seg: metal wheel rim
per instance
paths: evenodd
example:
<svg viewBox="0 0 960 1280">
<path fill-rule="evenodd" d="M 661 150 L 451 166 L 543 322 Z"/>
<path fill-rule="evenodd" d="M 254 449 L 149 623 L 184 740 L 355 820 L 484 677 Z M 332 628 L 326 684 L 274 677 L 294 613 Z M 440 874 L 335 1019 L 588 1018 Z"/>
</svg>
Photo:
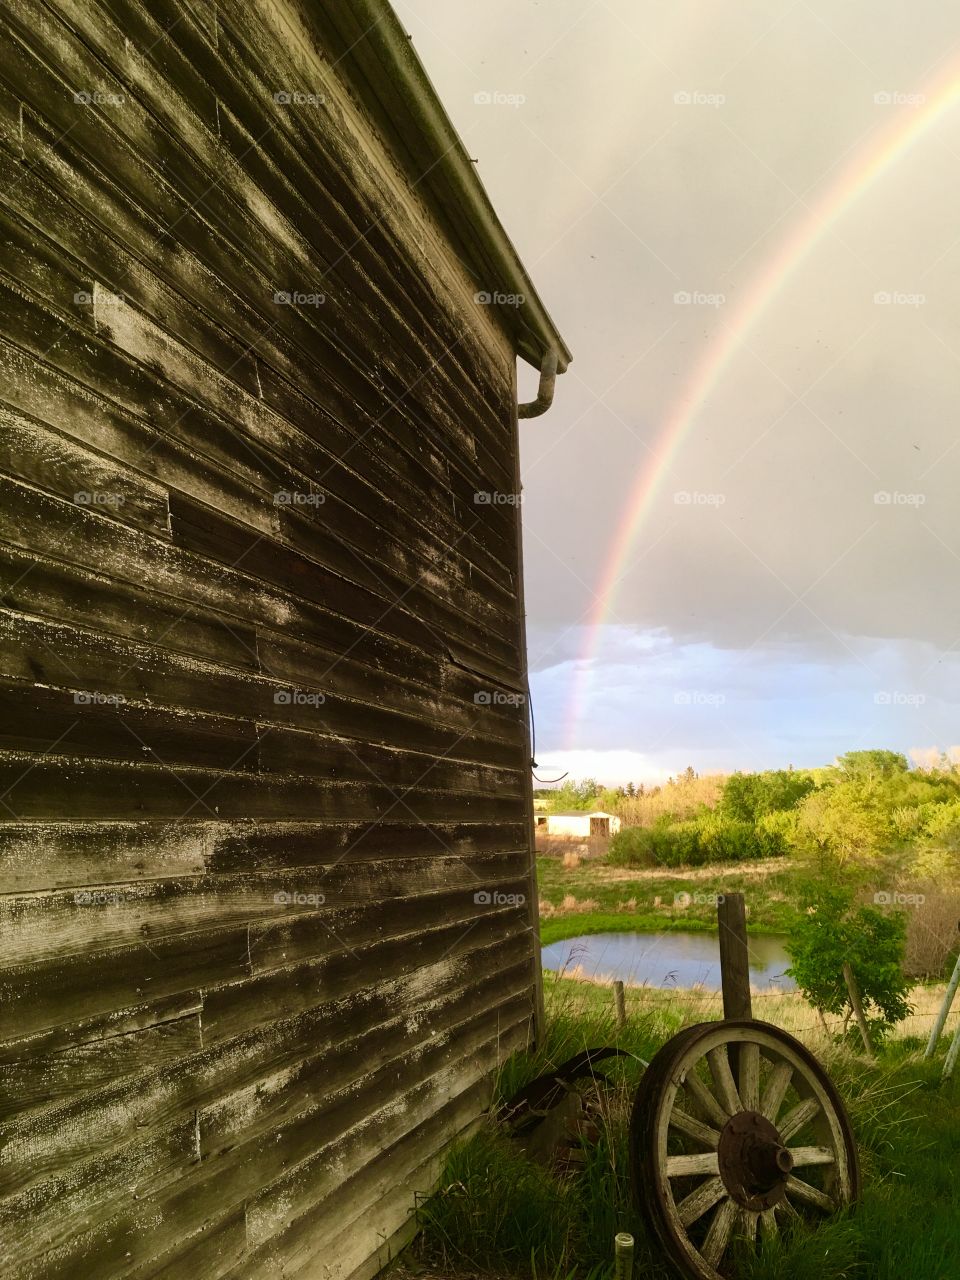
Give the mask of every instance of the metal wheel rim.
<svg viewBox="0 0 960 1280">
<path fill-rule="evenodd" d="M 760 1233 L 777 1234 L 783 1222 L 797 1214 L 820 1216 L 854 1203 L 859 1195 L 859 1166 L 851 1126 L 841 1099 L 825 1071 L 809 1051 L 781 1029 L 760 1021 L 706 1023 L 685 1029 L 659 1051 L 644 1076 L 635 1100 L 631 1126 L 631 1162 L 640 1207 L 668 1259 L 684 1274 L 703 1280 L 721 1280 L 736 1237 L 756 1241 Z M 738 1080 L 722 1070 L 732 1044 L 739 1046 Z M 768 1162 L 782 1148 L 790 1152 L 794 1168 L 787 1172 Z M 751 1185 L 740 1185 L 735 1178 L 748 1168 Z M 769 1139 L 769 1123 L 776 1132 L 776 1143 Z"/>
</svg>

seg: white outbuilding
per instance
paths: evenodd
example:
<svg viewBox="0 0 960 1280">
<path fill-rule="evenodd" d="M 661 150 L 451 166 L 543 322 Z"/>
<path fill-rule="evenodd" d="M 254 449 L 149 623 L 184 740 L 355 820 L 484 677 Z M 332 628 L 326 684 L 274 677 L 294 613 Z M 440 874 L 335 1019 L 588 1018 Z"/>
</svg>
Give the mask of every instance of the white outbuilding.
<svg viewBox="0 0 960 1280">
<path fill-rule="evenodd" d="M 620 817 L 603 811 L 569 811 L 565 812 L 537 813 L 536 818 L 537 829 L 542 834 L 572 838 L 608 837 L 619 832 L 621 825 Z"/>
</svg>

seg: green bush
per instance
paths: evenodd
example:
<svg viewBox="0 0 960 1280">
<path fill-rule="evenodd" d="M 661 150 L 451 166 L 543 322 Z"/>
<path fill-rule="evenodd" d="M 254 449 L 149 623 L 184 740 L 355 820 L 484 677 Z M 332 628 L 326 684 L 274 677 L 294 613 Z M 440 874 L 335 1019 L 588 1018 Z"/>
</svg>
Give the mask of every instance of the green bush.
<svg viewBox="0 0 960 1280">
<path fill-rule="evenodd" d="M 773 770 L 754 774 L 735 773 L 726 779 L 718 806 L 719 811 L 726 817 L 755 824 L 767 814 L 792 809 L 814 789 L 815 783 L 812 775 L 809 771 Z"/>
<path fill-rule="evenodd" d="M 613 838 L 608 859 L 613 865 L 675 868 L 703 866 L 715 862 L 743 861 L 766 856 L 769 843 L 761 841 L 753 824 L 726 818 L 706 809 L 698 817 L 679 822 L 665 817 L 649 828 L 625 828 Z"/>
<path fill-rule="evenodd" d="M 802 903 L 806 910 L 800 914 L 787 947 L 792 962 L 789 971 L 805 998 L 818 1010 L 851 1017 L 852 1007 L 843 972 L 844 963 L 849 963 L 859 991 L 867 1021 L 876 1042 L 883 1039 L 895 1023 L 903 1020 L 911 1011 L 907 996 L 911 985 L 904 973 L 906 919 L 902 912 L 886 913 L 876 907 L 858 904 L 851 885 L 818 883 L 805 886 Z"/>
<path fill-rule="evenodd" d="M 649 867 L 657 865 L 653 854 L 653 833 L 651 828 L 634 826 L 623 828 L 612 837 L 608 851 L 607 860 L 612 865 L 627 867 Z"/>
<path fill-rule="evenodd" d="M 796 810 L 777 810 L 765 814 L 757 821 L 755 831 L 759 857 L 784 856 L 795 846 L 798 821 L 798 816 Z"/>
<path fill-rule="evenodd" d="M 743 861 L 759 856 L 755 825 L 751 822 L 726 818 L 716 813 L 704 815 L 696 821 L 699 832 L 699 843 L 703 863 L 718 861 Z"/>
</svg>

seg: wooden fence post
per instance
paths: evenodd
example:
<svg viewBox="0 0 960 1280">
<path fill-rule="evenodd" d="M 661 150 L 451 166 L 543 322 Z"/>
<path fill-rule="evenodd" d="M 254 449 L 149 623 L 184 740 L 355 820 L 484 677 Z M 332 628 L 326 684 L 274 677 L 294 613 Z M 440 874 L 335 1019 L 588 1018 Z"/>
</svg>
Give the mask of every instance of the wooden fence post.
<svg viewBox="0 0 960 1280">
<path fill-rule="evenodd" d="M 718 909 L 719 940 L 724 1019 L 752 1019 L 752 1001 L 751 994 L 744 894 L 732 893 L 719 896 Z"/>
<path fill-rule="evenodd" d="M 623 981 L 615 980 L 613 985 L 617 1027 L 620 1029 L 624 1028 L 626 1024 L 626 1013 L 624 987 Z"/>
</svg>

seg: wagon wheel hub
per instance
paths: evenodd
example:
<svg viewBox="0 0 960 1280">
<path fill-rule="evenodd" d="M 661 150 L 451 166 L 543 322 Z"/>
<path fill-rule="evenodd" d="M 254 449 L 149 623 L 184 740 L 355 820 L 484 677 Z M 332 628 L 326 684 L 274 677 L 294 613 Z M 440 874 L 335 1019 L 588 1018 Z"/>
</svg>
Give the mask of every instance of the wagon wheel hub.
<svg viewBox="0 0 960 1280">
<path fill-rule="evenodd" d="M 784 1196 L 788 1178 L 794 1166 L 794 1159 L 774 1125 L 757 1111 L 742 1111 L 730 1118 L 721 1131 L 718 1147 L 719 1174 L 730 1196 L 745 1209 L 760 1212 L 774 1207 Z"/>
</svg>

